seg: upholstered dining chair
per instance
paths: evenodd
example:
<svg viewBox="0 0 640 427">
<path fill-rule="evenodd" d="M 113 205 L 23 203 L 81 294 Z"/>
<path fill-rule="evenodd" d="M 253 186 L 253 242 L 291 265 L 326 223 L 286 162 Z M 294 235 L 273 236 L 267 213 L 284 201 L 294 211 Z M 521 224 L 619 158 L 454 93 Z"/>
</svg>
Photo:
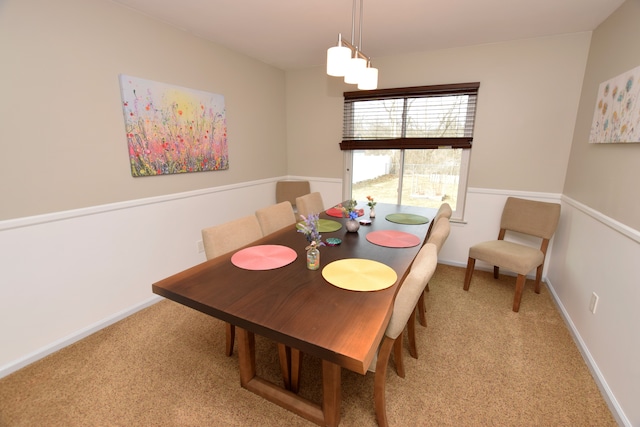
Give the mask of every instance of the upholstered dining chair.
<svg viewBox="0 0 640 427">
<path fill-rule="evenodd" d="M 320 192 L 314 192 L 296 198 L 297 213 L 301 216 L 307 216 L 310 214 L 319 214 L 325 210 L 323 200 Z"/>
<path fill-rule="evenodd" d="M 426 244 L 430 243 L 435 245 L 438 256 L 442 247 L 450 234 L 450 220 L 445 216 L 440 216 L 435 223 Z M 415 358 L 418 357 L 416 344 L 415 321 L 410 320 L 408 324 L 408 335 L 410 355 Z M 424 299 L 425 297 L 425 293 L 424 291 L 419 297 L 418 303 L 415 308 L 419 315 L 418 317 L 421 325 L 426 326 L 426 311 Z M 428 281 L 425 286 L 425 290 L 428 289 Z"/>
<path fill-rule="evenodd" d="M 374 400 L 376 416 L 379 426 L 383 427 L 388 426 L 386 411 L 386 399 L 385 394 L 386 374 L 392 349 L 394 350 L 394 360 L 397 372 L 400 377 L 404 378 L 405 374 L 402 358 L 402 335 L 404 328 L 415 319 L 415 307 L 421 293 L 435 271 L 437 264 L 437 247 L 431 243 L 427 243 L 420 250 L 407 276 L 404 280 L 396 296 L 391 317 L 378 351 L 370 366 L 369 371 L 375 372 L 374 383 Z"/>
<path fill-rule="evenodd" d="M 283 202 L 260 209 L 255 212 L 255 214 L 260 225 L 263 235 L 265 236 L 293 224 L 295 224 L 296 220 L 295 214 L 292 206 L 289 201 L 283 201 Z"/>
<path fill-rule="evenodd" d="M 257 218 L 254 214 L 240 218 L 201 230 L 206 257 L 208 260 L 235 250 L 251 243 L 263 237 L 263 233 Z M 226 322 L 226 341 L 225 352 L 228 356 L 232 356 L 235 337 L 235 326 Z"/>
<path fill-rule="evenodd" d="M 310 193 L 310 185 L 309 181 L 295 180 L 283 180 L 276 183 L 276 203 L 280 203 L 286 201 L 290 202 L 294 210 L 297 210 L 296 205 L 296 198 Z"/>
<path fill-rule="evenodd" d="M 483 242 L 475 245 L 470 248 L 463 289 L 468 292 L 476 260 L 484 261 L 494 266 L 494 278 L 499 278 L 499 267 L 517 273 L 515 292 L 512 310 L 518 312 L 527 275 L 531 270 L 536 269 L 535 286 L 534 291 L 540 294 L 540 283 L 548 246 L 558 224 L 560 215 L 560 204 L 544 202 L 508 197 L 502 213 L 500 224 L 500 229 L 497 240 Z M 517 233 L 532 236 L 541 240 L 539 248 L 505 239 L 508 235 Z"/>
<path fill-rule="evenodd" d="M 445 218 L 450 219 L 452 215 L 452 209 L 450 205 L 446 203 L 441 204 L 436 214 L 430 223 L 423 244 L 426 244 L 430 236 L 435 223 L 441 218 Z M 425 295 L 421 295 L 419 302 L 419 307 L 421 311 L 419 313 L 419 321 L 422 326 L 427 326 L 424 305 L 424 301 Z M 429 292 L 429 284 L 426 285 L 425 292 Z"/>
</svg>

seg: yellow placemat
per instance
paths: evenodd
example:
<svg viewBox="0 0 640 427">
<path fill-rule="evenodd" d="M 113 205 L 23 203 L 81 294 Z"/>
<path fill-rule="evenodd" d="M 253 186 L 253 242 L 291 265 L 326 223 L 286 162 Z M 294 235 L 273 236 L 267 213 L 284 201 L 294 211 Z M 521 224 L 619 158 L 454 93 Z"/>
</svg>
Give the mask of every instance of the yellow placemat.
<svg viewBox="0 0 640 427">
<path fill-rule="evenodd" d="M 386 289 L 394 284 L 397 279 L 397 274 L 393 269 L 386 265 L 376 261 L 366 259 L 354 258 L 348 258 L 335 261 L 325 266 L 322 271 L 322 275 L 328 282 L 337 287 L 348 290 L 357 291 L 374 291 Z"/>
</svg>

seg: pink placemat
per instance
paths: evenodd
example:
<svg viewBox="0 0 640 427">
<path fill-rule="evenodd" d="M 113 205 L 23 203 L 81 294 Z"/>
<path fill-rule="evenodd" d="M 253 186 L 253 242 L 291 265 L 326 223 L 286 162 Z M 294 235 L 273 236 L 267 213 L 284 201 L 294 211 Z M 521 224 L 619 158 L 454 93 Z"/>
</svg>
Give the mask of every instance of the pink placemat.
<svg viewBox="0 0 640 427">
<path fill-rule="evenodd" d="M 400 231 L 389 230 L 372 231 L 366 235 L 366 239 L 370 242 L 380 246 L 398 248 L 404 248 L 416 246 L 421 243 L 421 239 L 417 236 L 413 234 Z"/>
<path fill-rule="evenodd" d="M 344 217 L 344 215 L 342 209 L 335 207 L 329 208 L 331 209 L 326 210 L 327 215 L 334 217 Z M 359 209 L 358 211 L 357 209 L 358 217 L 365 215 L 364 214 L 364 209 Z"/>
<path fill-rule="evenodd" d="M 292 249 L 288 247 L 279 245 L 259 245 L 246 248 L 239 251 L 232 255 L 231 262 L 237 267 L 248 270 L 267 270 L 279 268 L 289 264 L 297 258 L 296 252 Z"/>
<path fill-rule="evenodd" d="M 335 207 L 329 208 L 331 209 L 326 210 L 327 215 L 334 217 L 343 217 L 343 213 L 341 209 Z"/>
</svg>

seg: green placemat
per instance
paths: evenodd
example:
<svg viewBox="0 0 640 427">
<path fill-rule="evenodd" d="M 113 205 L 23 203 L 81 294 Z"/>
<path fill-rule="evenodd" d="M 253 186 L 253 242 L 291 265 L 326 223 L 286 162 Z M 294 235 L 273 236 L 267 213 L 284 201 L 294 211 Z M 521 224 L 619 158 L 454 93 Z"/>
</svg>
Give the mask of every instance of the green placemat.
<svg viewBox="0 0 640 427">
<path fill-rule="evenodd" d="M 342 224 L 337 221 L 325 219 L 318 219 L 318 232 L 322 233 L 338 231 L 342 228 Z M 296 228 L 300 229 L 301 222 L 296 223 Z"/>
<path fill-rule="evenodd" d="M 319 219 L 318 227 L 318 231 L 321 232 L 334 232 L 339 230 L 342 228 L 342 224 L 340 222 L 332 220 L 324 219 Z"/>
<path fill-rule="evenodd" d="M 412 225 L 423 224 L 430 222 L 428 218 L 420 215 L 404 213 L 392 213 L 394 214 L 389 214 L 384 218 L 391 222 L 402 224 L 408 224 Z"/>
</svg>

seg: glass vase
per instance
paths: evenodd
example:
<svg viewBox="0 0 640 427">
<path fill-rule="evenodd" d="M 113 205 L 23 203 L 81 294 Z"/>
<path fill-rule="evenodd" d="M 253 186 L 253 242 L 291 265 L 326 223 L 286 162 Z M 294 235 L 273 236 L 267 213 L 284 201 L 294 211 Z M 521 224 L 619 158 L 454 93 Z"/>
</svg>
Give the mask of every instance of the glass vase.
<svg viewBox="0 0 640 427">
<path fill-rule="evenodd" d="M 318 249 L 315 246 L 308 249 L 306 257 L 307 261 L 307 268 L 311 270 L 318 270 L 320 265 L 320 253 Z"/>
<path fill-rule="evenodd" d="M 376 215 L 375 211 L 375 207 L 371 206 L 373 207 L 370 207 L 370 212 L 369 217 L 371 218 L 375 218 Z"/>
<path fill-rule="evenodd" d="M 353 219 L 348 219 L 345 226 L 348 232 L 356 232 L 359 230 L 360 226 L 359 222 L 357 220 Z"/>
</svg>

